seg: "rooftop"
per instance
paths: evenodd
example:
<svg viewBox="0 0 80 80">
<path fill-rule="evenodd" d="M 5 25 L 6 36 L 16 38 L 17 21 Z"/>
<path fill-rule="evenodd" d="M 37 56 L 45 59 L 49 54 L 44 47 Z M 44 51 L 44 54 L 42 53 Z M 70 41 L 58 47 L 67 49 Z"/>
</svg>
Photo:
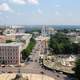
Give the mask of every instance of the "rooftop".
<svg viewBox="0 0 80 80">
<path fill-rule="evenodd" d="M 32 34 L 24 33 L 13 33 L 11 34 L 5 34 L 8 35 L 20 35 L 20 36 L 24 35 L 28 36 Z"/>
<path fill-rule="evenodd" d="M 11 42 L 13 43 L 0 43 L 0 46 L 21 46 L 23 44 L 21 43 Z"/>
</svg>

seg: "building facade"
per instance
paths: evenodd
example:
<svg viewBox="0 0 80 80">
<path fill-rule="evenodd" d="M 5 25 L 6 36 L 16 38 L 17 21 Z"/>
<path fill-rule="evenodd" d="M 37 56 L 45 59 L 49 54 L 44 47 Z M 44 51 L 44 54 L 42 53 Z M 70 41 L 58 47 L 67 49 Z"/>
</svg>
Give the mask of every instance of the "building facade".
<svg viewBox="0 0 80 80">
<path fill-rule="evenodd" d="M 46 26 L 43 26 L 41 30 L 41 35 L 45 37 L 48 36 L 53 35 L 58 32 L 54 29 L 54 28 Z"/>
<path fill-rule="evenodd" d="M 4 35 L 0 35 L 0 43 L 5 43 L 6 41 L 6 37 Z"/>
<path fill-rule="evenodd" d="M 0 44 L 0 64 L 4 64 L 15 65 L 19 65 L 20 63 L 20 58 L 21 48 L 21 44 L 19 43 L 2 43 L 4 44 Z"/>
</svg>

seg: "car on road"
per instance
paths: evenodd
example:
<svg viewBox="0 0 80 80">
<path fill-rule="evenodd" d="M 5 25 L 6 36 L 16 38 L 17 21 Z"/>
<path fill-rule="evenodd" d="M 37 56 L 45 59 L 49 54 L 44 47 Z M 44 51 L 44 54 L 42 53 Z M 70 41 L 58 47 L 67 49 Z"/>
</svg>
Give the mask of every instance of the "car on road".
<svg viewBox="0 0 80 80">
<path fill-rule="evenodd" d="M 21 67 L 21 65 L 15 65 L 15 67 Z"/>
<path fill-rule="evenodd" d="M 39 73 L 44 74 L 44 72 L 42 71 Z"/>
<path fill-rule="evenodd" d="M 59 77 L 61 76 L 57 75 L 55 76 Z"/>
<path fill-rule="evenodd" d="M 7 72 L 10 73 L 14 73 L 11 71 Z"/>
<path fill-rule="evenodd" d="M 34 61 L 37 62 L 37 60 Z"/>
<path fill-rule="evenodd" d="M 2 73 L 5 73 L 3 70 Z"/>
<path fill-rule="evenodd" d="M 4 65 L 0 66 L 4 68 L 6 66 Z"/>
<path fill-rule="evenodd" d="M 31 59 L 28 61 L 33 62 L 33 60 Z"/>
</svg>

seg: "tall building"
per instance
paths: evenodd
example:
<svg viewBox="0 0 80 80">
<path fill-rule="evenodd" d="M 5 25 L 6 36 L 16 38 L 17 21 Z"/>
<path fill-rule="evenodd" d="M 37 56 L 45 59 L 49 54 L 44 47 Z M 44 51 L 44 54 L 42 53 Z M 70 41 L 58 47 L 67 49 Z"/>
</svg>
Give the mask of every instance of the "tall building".
<svg viewBox="0 0 80 80">
<path fill-rule="evenodd" d="M 44 37 L 48 36 L 53 35 L 57 32 L 54 28 L 45 26 L 43 26 L 41 30 L 41 35 Z"/>
<path fill-rule="evenodd" d="M 0 43 L 5 43 L 6 41 L 6 37 L 4 35 L 0 35 Z"/>
<path fill-rule="evenodd" d="M 21 49 L 22 51 L 21 44 L 22 43 L 1 43 L 0 46 L 0 64 L 14 65 L 19 65 L 20 63 Z"/>
<path fill-rule="evenodd" d="M 48 36 L 53 35 L 57 32 L 54 28 L 50 27 L 47 27 L 46 31 Z"/>
<path fill-rule="evenodd" d="M 24 48 L 27 47 L 28 43 L 29 43 L 30 39 L 32 36 L 32 34 L 20 33 L 16 33 L 14 34 L 6 34 L 5 37 L 6 35 L 6 40 L 10 40 L 23 43 Z"/>
<path fill-rule="evenodd" d="M 14 28 L 5 28 L 4 32 L 3 33 L 4 35 L 9 34 L 16 33 L 16 29 Z"/>
<path fill-rule="evenodd" d="M 46 31 L 46 26 L 43 26 L 41 30 L 41 34 L 44 38 L 45 37 L 47 36 Z"/>
<path fill-rule="evenodd" d="M 21 57 L 22 55 L 21 55 L 21 51 L 26 48 L 28 45 L 32 36 L 31 34 L 25 34 L 25 33 L 7 34 L 6 36 L 1 36 L 0 42 L 1 41 L 1 43 L 0 43 L 0 64 L 7 64 L 7 65 L 19 65 L 20 64 L 20 61 L 22 58 Z M 13 40 L 14 39 L 16 42 L 6 43 L 6 40 Z M 2 41 L 5 41 L 3 44 Z M 7 39 L 5 40 L 5 39 Z M 2 39 L 3 39 L 3 40 Z"/>
</svg>

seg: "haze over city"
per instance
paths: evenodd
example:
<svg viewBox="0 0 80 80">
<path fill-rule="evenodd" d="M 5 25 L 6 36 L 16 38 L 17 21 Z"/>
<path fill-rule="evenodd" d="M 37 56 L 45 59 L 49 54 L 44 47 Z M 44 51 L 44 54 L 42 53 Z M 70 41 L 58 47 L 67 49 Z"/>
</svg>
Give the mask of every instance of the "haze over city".
<svg viewBox="0 0 80 80">
<path fill-rule="evenodd" d="M 12 24 L 12 25 L 14 24 L 19 25 L 17 24 L 24 25 L 35 25 L 39 24 L 37 25 L 44 24 L 48 25 L 51 24 L 69 24 L 73 25 L 71 24 L 75 25 L 73 24 L 79 25 L 80 23 L 80 9 L 79 11 L 80 5 L 80 0 L 0 0 L 0 24 L 9 24 L 7 25 Z"/>
<path fill-rule="evenodd" d="M 0 0 L 0 80 L 80 80 L 80 9 L 80 0 Z"/>
</svg>

